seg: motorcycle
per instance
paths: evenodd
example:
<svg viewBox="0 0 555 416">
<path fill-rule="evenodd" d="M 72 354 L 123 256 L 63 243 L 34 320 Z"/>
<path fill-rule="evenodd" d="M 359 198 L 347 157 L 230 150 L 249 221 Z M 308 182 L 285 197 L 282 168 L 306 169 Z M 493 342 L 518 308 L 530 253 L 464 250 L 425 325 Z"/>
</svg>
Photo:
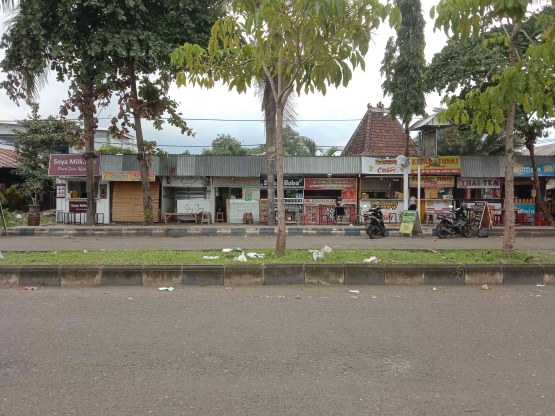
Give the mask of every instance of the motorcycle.
<svg viewBox="0 0 555 416">
<path fill-rule="evenodd" d="M 367 212 L 363 214 L 365 228 L 366 232 L 370 239 L 374 239 L 377 234 L 381 234 L 383 237 L 387 237 L 387 231 L 384 224 L 383 219 L 383 214 L 381 211 L 381 207 L 377 207 L 373 208 L 370 208 Z M 367 206 L 362 207 L 367 209 Z"/>
<path fill-rule="evenodd" d="M 440 221 L 436 228 L 436 231 L 438 238 L 443 239 L 450 235 L 460 234 L 467 238 L 472 236 L 472 227 L 471 220 L 466 216 L 467 204 L 463 202 L 460 207 L 455 209 L 452 214 L 447 215 L 443 214 L 438 214 L 436 218 Z"/>
</svg>

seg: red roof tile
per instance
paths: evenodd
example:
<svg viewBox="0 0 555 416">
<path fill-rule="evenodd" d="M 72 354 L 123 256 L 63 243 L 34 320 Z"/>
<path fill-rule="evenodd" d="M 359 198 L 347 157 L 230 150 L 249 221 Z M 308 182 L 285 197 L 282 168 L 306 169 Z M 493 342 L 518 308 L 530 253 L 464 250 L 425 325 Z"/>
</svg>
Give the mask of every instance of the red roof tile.
<svg viewBox="0 0 555 416">
<path fill-rule="evenodd" d="M 16 160 L 16 156 L 14 151 L 9 149 L 1 148 L 0 149 L 0 168 L 16 168 L 20 167 Z"/>
<path fill-rule="evenodd" d="M 386 156 L 395 157 L 400 155 L 404 155 L 405 147 L 405 133 L 404 129 L 398 121 L 391 118 L 388 109 L 371 107 L 369 103 L 367 111 L 354 133 L 342 152 L 342 156 L 365 156 L 382 157 Z M 417 149 L 412 140 L 409 144 L 409 151 L 410 155 L 417 155 Z"/>
</svg>

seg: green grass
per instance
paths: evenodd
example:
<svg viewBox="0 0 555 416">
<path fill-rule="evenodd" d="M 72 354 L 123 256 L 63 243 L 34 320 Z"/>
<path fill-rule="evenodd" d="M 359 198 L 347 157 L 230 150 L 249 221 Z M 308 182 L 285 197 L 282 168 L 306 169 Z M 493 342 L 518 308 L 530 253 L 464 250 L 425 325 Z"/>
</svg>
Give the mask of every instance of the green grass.
<svg viewBox="0 0 555 416">
<path fill-rule="evenodd" d="M 4 209 L 4 217 L 6 221 L 6 226 L 8 227 L 27 226 L 27 212 L 14 212 Z M 43 224 L 50 224 L 54 223 L 55 217 L 53 216 L 45 216 L 41 214 L 40 223 Z M 3 232 L 2 219 L 0 216 L 0 228 Z M 18 214 L 21 218 L 17 218 Z"/>
<path fill-rule="evenodd" d="M 233 258 L 241 253 L 226 253 L 216 250 L 189 251 L 149 250 L 120 251 L 116 250 L 100 251 L 15 252 L 3 251 L 4 259 L 0 259 L 0 265 L 100 265 L 129 264 L 140 265 L 185 264 L 234 264 Z M 502 258 L 500 250 L 439 250 L 437 254 L 423 250 L 394 250 L 386 249 L 364 250 L 349 250 L 345 249 L 326 254 L 323 263 L 344 264 L 348 262 L 362 264 L 364 259 L 372 255 L 380 259 L 382 264 L 497 264 L 501 261 L 507 264 L 555 264 L 555 251 L 540 250 L 534 251 L 517 251 L 512 257 Z M 307 250 L 299 250 L 289 249 L 284 257 L 279 258 L 272 255 L 273 249 L 262 249 L 255 252 L 267 254 L 264 260 L 247 258 L 248 262 L 243 264 L 274 264 L 313 263 L 312 254 Z M 204 260 L 202 256 L 219 256 L 218 260 Z"/>
</svg>

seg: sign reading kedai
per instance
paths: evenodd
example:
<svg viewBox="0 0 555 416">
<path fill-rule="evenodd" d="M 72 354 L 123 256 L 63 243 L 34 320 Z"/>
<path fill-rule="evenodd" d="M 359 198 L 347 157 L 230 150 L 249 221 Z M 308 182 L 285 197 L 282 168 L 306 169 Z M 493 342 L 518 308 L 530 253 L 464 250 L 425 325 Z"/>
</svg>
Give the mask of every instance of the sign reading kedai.
<svg viewBox="0 0 555 416">
<path fill-rule="evenodd" d="M 86 176 L 86 161 L 82 154 L 50 154 L 48 174 L 52 176 Z M 94 176 L 100 176 L 100 164 L 101 156 L 94 159 Z"/>
</svg>

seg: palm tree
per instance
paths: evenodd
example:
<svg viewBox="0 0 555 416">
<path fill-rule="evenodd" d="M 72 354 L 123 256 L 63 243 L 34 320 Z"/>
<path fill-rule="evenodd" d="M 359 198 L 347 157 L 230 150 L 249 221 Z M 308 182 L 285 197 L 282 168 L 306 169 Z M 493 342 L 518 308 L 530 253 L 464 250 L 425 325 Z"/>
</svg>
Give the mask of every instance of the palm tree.
<svg viewBox="0 0 555 416">
<path fill-rule="evenodd" d="M 327 149 L 321 149 L 323 148 L 318 149 L 322 152 L 322 156 L 329 157 L 335 156 L 336 153 L 341 151 L 342 149 L 334 146 Z"/>
</svg>

